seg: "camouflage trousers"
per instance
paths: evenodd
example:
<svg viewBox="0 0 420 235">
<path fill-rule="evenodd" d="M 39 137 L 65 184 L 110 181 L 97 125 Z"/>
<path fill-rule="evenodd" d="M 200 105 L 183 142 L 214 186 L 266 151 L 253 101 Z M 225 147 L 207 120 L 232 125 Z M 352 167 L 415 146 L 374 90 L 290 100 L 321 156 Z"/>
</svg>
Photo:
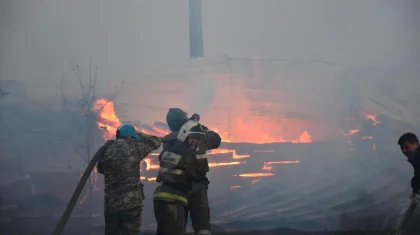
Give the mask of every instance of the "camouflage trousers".
<svg viewBox="0 0 420 235">
<path fill-rule="evenodd" d="M 185 206 L 180 203 L 161 200 L 154 200 L 154 212 L 157 224 L 157 228 L 156 235 L 180 235 L 184 234 L 185 228 L 184 216 Z"/>
<path fill-rule="evenodd" d="M 188 218 L 188 214 L 190 214 L 193 229 L 197 235 L 211 235 L 210 215 L 210 211 L 207 192 L 207 184 L 203 182 L 204 183 L 194 183 L 193 188 L 188 195 L 188 207 L 185 211 L 185 223 L 187 223 Z"/>
<path fill-rule="evenodd" d="M 139 235 L 141 223 L 141 217 L 142 207 L 138 207 L 128 210 L 119 211 L 113 212 L 105 212 L 105 235 Z"/>
</svg>

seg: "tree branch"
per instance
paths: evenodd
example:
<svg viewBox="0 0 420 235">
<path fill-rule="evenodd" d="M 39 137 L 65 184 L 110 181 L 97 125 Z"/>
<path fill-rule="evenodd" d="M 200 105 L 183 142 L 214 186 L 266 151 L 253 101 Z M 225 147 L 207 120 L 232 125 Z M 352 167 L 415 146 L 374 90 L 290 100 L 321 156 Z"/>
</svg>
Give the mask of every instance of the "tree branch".
<svg viewBox="0 0 420 235">
<path fill-rule="evenodd" d="M 98 66 L 95 66 L 95 71 L 92 87 L 92 103 L 94 99 L 96 99 L 95 89 L 96 85 L 96 81 L 98 72 Z"/>
<path fill-rule="evenodd" d="M 124 80 L 119 88 L 117 88 L 116 93 L 115 93 L 113 98 L 108 100 L 107 100 L 105 104 L 101 106 L 97 112 L 97 116 L 99 116 L 99 115 L 107 104 L 110 102 L 115 100 L 119 94 L 124 85 Z"/>
<path fill-rule="evenodd" d="M 72 69 L 74 72 L 79 82 L 79 84 L 81 88 L 82 92 L 82 96 L 85 97 L 86 97 L 85 89 L 83 83 L 81 79 L 81 76 L 80 71 L 78 65 L 74 66 L 72 61 L 70 59 L 70 62 Z"/>
<path fill-rule="evenodd" d="M 89 63 L 89 86 L 88 93 L 89 97 L 91 95 L 92 85 L 92 58 L 90 55 L 89 60 L 90 58 Z"/>
</svg>

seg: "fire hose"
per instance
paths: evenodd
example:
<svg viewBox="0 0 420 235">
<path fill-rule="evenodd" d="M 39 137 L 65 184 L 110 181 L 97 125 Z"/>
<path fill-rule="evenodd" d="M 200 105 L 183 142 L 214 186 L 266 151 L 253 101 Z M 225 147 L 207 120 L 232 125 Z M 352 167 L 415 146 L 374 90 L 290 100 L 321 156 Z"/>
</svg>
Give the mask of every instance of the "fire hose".
<svg viewBox="0 0 420 235">
<path fill-rule="evenodd" d="M 102 154 L 95 154 L 87 166 L 74 192 L 61 218 L 54 231 L 53 230 L 53 235 L 60 235 L 64 228 L 73 210 L 82 191 L 92 171 Z M 144 141 L 148 141 L 149 138 L 153 137 L 158 139 L 161 141 L 162 138 L 158 137 L 155 137 L 144 133 L 138 132 L 136 133 L 138 134 L 146 140 Z"/>
<path fill-rule="evenodd" d="M 416 199 L 417 198 L 414 198 L 410 199 L 408 206 L 403 213 L 402 217 L 399 220 L 397 226 L 395 235 L 403 235 L 405 227 L 410 219 L 411 219 L 417 207 L 418 203 Z"/>
<path fill-rule="evenodd" d="M 95 155 L 91 160 L 87 166 L 75 190 L 62 216 L 53 233 L 53 235 L 60 235 L 71 214 L 84 187 L 94 167 L 98 161 L 101 155 L 99 154 L 95 154 Z"/>
</svg>

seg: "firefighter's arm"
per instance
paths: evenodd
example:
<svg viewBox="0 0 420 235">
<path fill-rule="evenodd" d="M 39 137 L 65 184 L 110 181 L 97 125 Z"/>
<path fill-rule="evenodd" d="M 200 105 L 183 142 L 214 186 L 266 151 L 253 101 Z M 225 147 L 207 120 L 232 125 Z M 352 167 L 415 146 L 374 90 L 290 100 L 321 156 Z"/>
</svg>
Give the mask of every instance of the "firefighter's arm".
<svg viewBox="0 0 420 235">
<path fill-rule="evenodd" d="M 146 134 L 142 132 L 137 132 L 137 133 L 143 140 L 143 141 L 147 143 L 148 147 L 152 149 L 151 151 L 158 149 L 160 147 L 162 140 L 162 138 L 151 135 Z"/>
<path fill-rule="evenodd" d="M 413 193 L 418 194 L 420 193 L 420 176 L 415 176 L 411 179 L 411 183 L 412 191 Z"/>
<path fill-rule="evenodd" d="M 161 144 L 161 140 L 159 137 L 151 136 L 147 135 L 147 138 L 144 137 L 146 136 L 141 135 L 142 138 L 143 136 L 143 140 L 138 142 L 136 142 L 137 152 L 137 156 L 141 157 L 140 158 L 140 160 L 142 160 L 153 151 L 159 148 Z"/>
<path fill-rule="evenodd" d="M 114 142 L 112 140 L 108 140 L 102 147 L 100 147 L 93 157 L 94 158 L 98 156 L 99 154 L 99 160 L 96 167 L 99 174 L 104 174 L 103 163 L 101 161 L 108 146 Z"/>
<path fill-rule="evenodd" d="M 420 148 L 416 148 L 418 149 L 415 152 L 414 159 L 415 163 L 414 166 L 414 175 L 411 180 L 412 193 L 415 194 L 419 194 L 420 192 L 420 154 Z"/>
<path fill-rule="evenodd" d="M 213 131 L 212 131 L 205 126 L 203 125 L 201 125 L 203 130 L 204 131 L 206 136 L 205 141 L 206 145 L 208 150 L 213 149 L 214 149 L 218 148 L 221 144 L 222 139 L 221 138 L 219 134 Z"/>
</svg>

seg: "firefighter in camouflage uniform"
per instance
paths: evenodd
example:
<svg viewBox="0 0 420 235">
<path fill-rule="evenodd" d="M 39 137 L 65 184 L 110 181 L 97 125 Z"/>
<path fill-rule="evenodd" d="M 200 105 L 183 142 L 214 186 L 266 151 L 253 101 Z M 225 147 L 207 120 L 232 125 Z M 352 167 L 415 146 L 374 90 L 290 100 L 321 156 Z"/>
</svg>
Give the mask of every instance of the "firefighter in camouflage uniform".
<svg viewBox="0 0 420 235">
<path fill-rule="evenodd" d="M 98 162 L 97 166 L 98 172 L 104 175 L 105 183 L 105 209 L 105 235 L 112 235 L 122 234 L 127 235 L 138 235 L 140 230 L 141 220 L 141 215 L 144 197 L 143 190 L 143 185 L 140 181 L 140 161 L 144 159 L 148 154 L 160 147 L 161 143 L 160 138 L 136 132 L 134 127 L 128 123 L 118 127 L 116 140 L 109 140 L 96 152 L 102 155 Z"/>
<path fill-rule="evenodd" d="M 204 139 L 200 143 L 196 150 L 196 155 L 198 162 L 200 171 L 199 172 L 199 180 L 195 182 L 192 189 L 188 195 L 188 206 L 185 211 L 185 224 L 187 221 L 189 213 L 190 215 L 193 228 L 196 234 L 211 234 L 210 215 L 210 210 L 207 192 L 209 183 L 210 183 L 206 175 L 209 170 L 208 162 L 205 154 L 207 150 L 215 149 L 219 147 L 221 143 L 221 139 L 220 135 L 204 126 L 205 125 L 200 125 L 201 128 L 205 135 Z M 176 136 L 182 124 L 188 121 L 187 113 L 177 108 L 169 109 L 166 119 L 168 125 L 172 132 L 164 138 L 163 148 L 165 148 L 168 142 L 170 143 Z M 193 114 L 190 119 L 198 123 L 200 119 L 199 114 Z"/>
<path fill-rule="evenodd" d="M 185 229 L 185 211 L 188 204 L 188 193 L 192 188 L 194 182 L 201 181 L 199 171 L 200 171 L 198 161 L 195 154 L 195 151 L 200 143 L 204 138 L 204 133 L 199 124 L 194 121 L 187 121 L 181 128 L 176 136 L 176 139 L 167 139 L 163 138 L 164 148 L 159 157 L 160 167 L 158 175 L 156 180 L 159 184 L 153 196 L 154 202 L 154 211 L 157 224 L 157 230 L 156 235 L 180 235 L 184 233 Z"/>
</svg>

